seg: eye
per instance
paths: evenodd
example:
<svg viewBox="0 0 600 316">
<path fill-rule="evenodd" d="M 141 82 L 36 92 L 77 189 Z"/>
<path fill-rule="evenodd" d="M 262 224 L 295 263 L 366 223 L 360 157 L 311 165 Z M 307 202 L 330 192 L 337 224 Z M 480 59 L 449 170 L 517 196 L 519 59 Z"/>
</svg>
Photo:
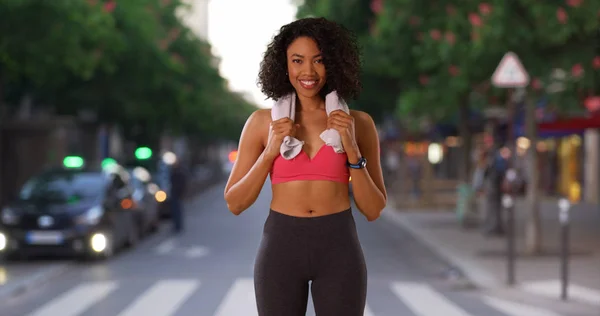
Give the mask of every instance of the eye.
<svg viewBox="0 0 600 316">
<path fill-rule="evenodd" d="M 318 59 L 314 61 L 316 62 L 314 63 L 319 63 L 319 64 L 323 63 L 323 59 Z"/>
<path fill-rule="evenodd" d="M 299 59 L 293 59 L 292 62 L 295 63 L 300 63 L 303 62 Z"/>
</svg>

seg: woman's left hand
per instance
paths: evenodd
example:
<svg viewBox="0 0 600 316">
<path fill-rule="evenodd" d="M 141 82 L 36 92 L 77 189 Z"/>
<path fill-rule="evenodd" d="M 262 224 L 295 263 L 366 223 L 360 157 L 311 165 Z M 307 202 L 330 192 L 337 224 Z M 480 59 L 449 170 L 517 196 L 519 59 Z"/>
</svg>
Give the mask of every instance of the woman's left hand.
<svg viewBox="0 0 600 316">
<path fill-rule="evenodd" d="M 356 142 L 355 135 L 355 129 L 354 118 L 350 115 L 341 110 L 337 110 L 329 114 L 327 125 L 328 128 L 332 128 L 336 130 L 340 133 L 341 138 L 344 149 L 348 155 L 359 155 L 358 151 L 358 146 Z"/>
</svg>

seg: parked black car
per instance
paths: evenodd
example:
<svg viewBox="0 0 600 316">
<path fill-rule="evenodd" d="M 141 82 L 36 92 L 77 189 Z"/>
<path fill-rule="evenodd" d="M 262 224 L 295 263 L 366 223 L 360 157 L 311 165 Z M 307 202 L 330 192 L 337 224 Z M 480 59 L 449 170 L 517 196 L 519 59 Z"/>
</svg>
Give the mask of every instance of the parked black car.
<svg viewBox="0 0 600 316">
<path fill-rule="evenodd" d="M 1 210 L 0 225 L 0 253 L 9 258 L 38 254 L 63 254 L 74 255 L 84 258 L 108 257 L 124 246 L 133 246 L 138 240 L 139 233 L 134 218 L 132 195 L 133 191 L 127 184 L 125 170 L 118 165 L 107 169 L 79 167 L 60 168 L 46 171 L 29 179 L 23 186 L 17 199 Z"/>
</svg>

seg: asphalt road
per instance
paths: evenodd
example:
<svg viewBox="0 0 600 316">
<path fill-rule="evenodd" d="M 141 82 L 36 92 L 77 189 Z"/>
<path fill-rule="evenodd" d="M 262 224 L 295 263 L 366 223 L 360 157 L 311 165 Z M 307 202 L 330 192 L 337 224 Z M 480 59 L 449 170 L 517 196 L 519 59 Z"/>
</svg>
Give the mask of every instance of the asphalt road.
<svg viewBox="0 0 600 316">
<path fill-rule="evenodd" d="M 67 272 L 17 296 L 5 297 L 0 300 L 0 316 L 167 316 L 256 316 L 252 278 L 253 263 L 267 214 L 270 197 L 270 187 L 268 183 L 254 206 L 238 217 L 230 215 L 222 198 L 223 183 L 210 189 L 190 202 L 187 207 L 186 231 L 180 236 L 171 236 L 167 224 L 160 232 L 144 241 L 134 249 L 119 254 L 109 261 L 94 263 L 69 263 Z M 369 270 L 369 283 L 366 316 L 417 316 L 555 316 L 559 314 L 544 309 L 491 296 L 471 287 L 449 266 L 430 252 L 404 231 L 384 219 L 369 223 L 355 210 L 355 217 Z M 310 302 L 308 315 L 314 315 Z"/>
</svg>

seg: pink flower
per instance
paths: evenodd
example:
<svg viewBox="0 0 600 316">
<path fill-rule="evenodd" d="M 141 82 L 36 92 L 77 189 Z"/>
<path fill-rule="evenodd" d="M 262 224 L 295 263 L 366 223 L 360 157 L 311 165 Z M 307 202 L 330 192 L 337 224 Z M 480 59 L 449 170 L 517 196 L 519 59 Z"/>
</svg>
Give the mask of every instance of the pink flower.
<svg viewBox="0 0 600 316">
<path fill-rule="evenodd" d="M 449 72 L 451 76 L 457 76 L 460 72 L 460 71 L 458 67 L 454 65 L 450 65 L 448 69 L 448 73 Z"/>
<path fill-rule="evenodd" d="M 580 77 L 583 75 L 584 71 L 584 70 L 581 64 L 580 65 L 579 63 L 572 66 L 571 72 L 573 77 Z"/>
<path fill-rule="evenodd" d="M 534 78 L 531 83 L 532 87 L 534 90 L 538 90 L 541 89 L 541 82 L 538 78 Z"/>
<path fill-rule="evenodd" d="M 568 16 L 564 8 L 558 8 L 556 13 L 557 19 L 561 24 L 565 24 L 567 22 L 568 18 Z"/>
<path fill-rule="evenodd" d="M 482 15 L 486 15 L 490 14 L 492 10 L 492 6 L 488 3 L 481 3 L 479 6 L 479 11 L 480 11 Z"/>
<path fill-rule="evenodd" d="M 566 2 L 568 6 L 573 7 L 578 7 L 582 4 L 583 0 L 567 0 Z"/>
<path fill-rule="evenodd" d="M 376 14 L 381 12 L 383 8 L 383 0 L 371 0 L 371 2 L 370 7 L 373 13 L 377 13 Z"/>
<path fill-rule="evenodd" d="M 111 0 L 111 1 L 106 2 L 103 7 L 104 11 L 108 13 L 110 13 L 114 11 L 116 7 L 116 2 L 115 0 Z"/>
<path fill-rule="evenodd" d="M 456 38 L 453 32 L 447 31 L 445 34 L 445 38 L 448 43 L 452 45 L 455 43 Z"/>
<path fill-rule="evenodd" d="M 430 34 L 431 38 L 437 41 L 438 40 L 440 40 L 442 36 L 440 31 L 436 29 L 432 30 L 431 29 Z"/>
<path fill-rule="evenodd" d="M 590 96 L 584 100 L 584 106 L 591 112 L 595 112 L 599 110 L 600 110 L 600 97 L 598 96 Z"/>
<path fill-rule="evenodd" d="M 477 27 L 482 25 L 482 21 L 480 16 L 478 14 L 474 13 L 470 13 L 468 19 L 469 17 L 469 20 L 472 25 Z"/>
<path fill-rule="evenodd" d="M 595 56 L 592 62 L 592 64 L 594 69 L 600 69 L 600 56 Z"/>
</svg>

